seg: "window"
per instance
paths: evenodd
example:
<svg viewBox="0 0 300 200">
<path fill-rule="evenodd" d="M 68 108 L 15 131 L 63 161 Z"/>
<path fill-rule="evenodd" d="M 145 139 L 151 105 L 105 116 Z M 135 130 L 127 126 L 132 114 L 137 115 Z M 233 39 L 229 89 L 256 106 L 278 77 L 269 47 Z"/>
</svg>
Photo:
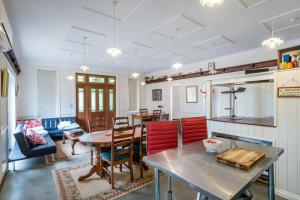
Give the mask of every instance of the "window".
<svg viewBox="0 0 300 200">
<path fill-rule="evenodd" d="M 129 111 L 137 111 L 138 109 L 138 95 L 137 97 L 138 93 L 137 91 L 138 85 L 137 86 L 138 82 L 138 80 L 137 79 L 133 79 L 129 78 L 128 81 L 129 95 L 128 93 L 129 97 Z"/>
<path fill-rule="evenodd" d="M 99 89 L 99 111 L 104 111 L 104 99 L 103 101 L 104 97 L 104 93 L 103 89 Z"/>
<path fill-rule="evenodd" d="M 78 112 L 84 112 L 84 88 L 78 88 Z"/>
<path fill-rule="evenodd" d="M 114 90 L 113 89 L 109 89 L 109 111 L 114 111 Z"/>
<path fill-rule="evenodd" d="M 94 76 L 89 76 L 89 82 L 92 83 L 104 83 L 105 82 L 105 78 L 104 77 Z"/>
<path fill-rule="evenodd" d="M 83 75 L 78 75 L 77 78 L 77 82 L 85 82 L 85 76 Z"/>
<path fill-rule="evenodd" d="M 115 80 L 116 82 L 115 77 L 109 77 L 108 79 L 108 83 L 111 84 L 115 84 Z"/>
<path fill-rule="evenodd" d="M 91 112 L 96 112 L 96 89 L 91 89 Z"/>
</svg>

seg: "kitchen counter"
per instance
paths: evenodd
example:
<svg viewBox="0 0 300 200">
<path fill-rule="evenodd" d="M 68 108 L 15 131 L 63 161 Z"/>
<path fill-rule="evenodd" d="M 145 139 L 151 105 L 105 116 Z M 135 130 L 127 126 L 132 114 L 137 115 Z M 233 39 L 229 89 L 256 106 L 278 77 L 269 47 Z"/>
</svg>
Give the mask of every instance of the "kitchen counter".
<svg viewBox="0 0 300 200">
<path fill-rule="evenodd" d="M 207 120 L 215 121 L 226 122 L 231 123 L 244 124 L 260 126 L 272 127 L 276 127 L 274 124 L 274 118 L 272 117 L 261 118 L 247 117 L 237 117 L 233 118 L 226 116 L 223 116 L 219 117 L 214 117 Z"/>
</svg>

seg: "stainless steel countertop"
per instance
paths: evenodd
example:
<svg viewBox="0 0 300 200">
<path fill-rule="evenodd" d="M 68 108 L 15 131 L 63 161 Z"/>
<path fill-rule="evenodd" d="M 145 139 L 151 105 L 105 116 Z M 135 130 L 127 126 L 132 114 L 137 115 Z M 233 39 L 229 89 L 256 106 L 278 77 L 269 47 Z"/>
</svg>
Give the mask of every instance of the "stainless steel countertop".
<svg viewBox="0 0 300 200">
<path fill-rule="evenodd" d="M 266 154 L 266 157 L 260 161 L 248 171 L 240 169 L 221 163 L 216 160 L 216 155 L 230 148 L 234 140 L 219 138 L 223 143 L 218 153 L 207 153 L 202 142 L 197 142 L 182 146 L 144 157 L 144 161 L 150 165 L 188 184 L 196 190 L 213 199 L 223 199 L 227 200 L 236 198 L 267 169 L 276 161 L 283 152 L 283 148 L 272 147 L 251 143 L 239 141 L 235 141 L 236 146 L 247 149 L 262 152 Z"/>
</svg>

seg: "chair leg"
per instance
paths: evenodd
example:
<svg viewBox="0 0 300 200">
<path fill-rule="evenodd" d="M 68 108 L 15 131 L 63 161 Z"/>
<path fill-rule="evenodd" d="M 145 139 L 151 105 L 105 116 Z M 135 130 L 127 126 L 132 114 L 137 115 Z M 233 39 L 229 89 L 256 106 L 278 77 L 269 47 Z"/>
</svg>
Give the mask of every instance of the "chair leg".
<svg viewBox="0 0 300 200">
<path fill-rule="evenodd" d="M 142 157 L 140 157 L 140 177 L 143 178 L 143 164 Z"/>
<path fill-rule="evenodd" d="M 111 165 L 111 184 L 113 190 L 114 188 L 114 165 Z"/>
<path fill-rule="evenodd" d="M 132 182 L 134 178 L 133 175 L 133 169 L 132 160 L 130 161 L 129 162 L 130 174 L 131 180 Z"/>
<path fill-rule="evenodd" d="M 94 156 L 93 153 L 93 149 L 91 147 L 90 156 L 90 163 L 93 167 L 93 160 Z"/>
<path fill-rule="evenodd" d="M 122 172 L 122 164 L 120 164 L 120 172 Z"/>
</svg>

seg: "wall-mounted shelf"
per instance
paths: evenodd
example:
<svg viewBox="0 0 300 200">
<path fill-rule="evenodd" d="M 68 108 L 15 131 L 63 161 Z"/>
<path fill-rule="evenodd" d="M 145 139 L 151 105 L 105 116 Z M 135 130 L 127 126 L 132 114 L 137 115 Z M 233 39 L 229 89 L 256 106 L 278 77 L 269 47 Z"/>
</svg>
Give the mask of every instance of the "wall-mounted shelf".
<svg viewBox="0 0 300 200">
<path fill-rule="evenodd" d="M 256 69 L 272 67 L 277 66 L 278 63 L 277 60 L 271 60 L 267 61 L 261 62 L 235 66 L 229 67 L 216 69 L 217 73 L 213 75 L 215 75 L 222 74 L 248 70 L 251 69 Z M 175 76 L 172 76 L 173 80 L 178 80 L 192 78 L 207 76 L 211 76 L 211 74 L 209 74 L 209 71 L 205 71 L 201 72 L 191 73 Z M 146 84 L 150 84 L 162 82 L 166 82 L 167 81 L 166 78 L 156 78 L 158 79 L 154 79 L 146 81 Z"/>
</svg>

